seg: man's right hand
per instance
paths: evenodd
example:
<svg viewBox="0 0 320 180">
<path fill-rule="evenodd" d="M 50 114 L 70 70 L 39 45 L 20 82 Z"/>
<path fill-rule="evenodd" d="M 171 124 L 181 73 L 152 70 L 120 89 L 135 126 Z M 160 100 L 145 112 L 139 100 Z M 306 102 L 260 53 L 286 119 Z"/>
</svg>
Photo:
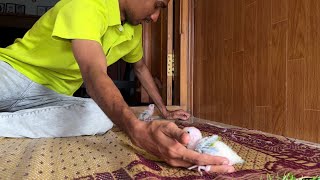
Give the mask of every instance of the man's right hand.
<svg viewBox="0 0 320 180">
<path fill-rule="evenodd" d="M 211 172 L 223 173 L 234 172 L 235 170 L 233 166 L 228 165 L 228 160 L 225 158 L 216 156 L 212 156 L 207 154 L 201 154 L 192 150 L 187 149 L 185 145 L 189 142 L 189 136 L 186 132 L 179 128 L 172 122 L 162 120 L 160 121 L 156 120 L 147 123 L 142 121 L 135 126 L 133 131 L 129 133 L 132 141 L 134 144 L 144 149 L 148 152 L 153 154 L 160 158 L 170 165 L 176 167 L 190 167 L 194 165 L 211 165 Z"/>
</svg>

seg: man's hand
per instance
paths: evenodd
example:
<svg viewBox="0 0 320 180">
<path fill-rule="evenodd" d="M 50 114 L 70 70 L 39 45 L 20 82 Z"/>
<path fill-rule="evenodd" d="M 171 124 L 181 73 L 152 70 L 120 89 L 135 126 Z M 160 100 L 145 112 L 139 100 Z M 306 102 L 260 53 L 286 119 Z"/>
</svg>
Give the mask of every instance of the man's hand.
<svg viewBox="0 0 320 180">
<path fill-rule="evenodd" d="M 197 153 L 197 152 L 188 149 L 184 146 L 189 142 L 189 136 L 186 132 L 179 128 L 174 123 L 167 121 L 158 121 L 156 120 L 148 123 L 142 122 L 136 125 L 131 133 L 131 139 L 134 144 L 144 149 L 148 152 L 153 154 L 162 159 L 167 163 L 172 166 L 177 167 L 189 167 L 195 165 L 211 165 L 211 172 L 224 173 L 231 172 L 235 171 L 234 167 L 228 165 L 228 161 L 226 158 Z"/>
<path fill-rule="evenodd" d="M 179 110 L 171 111 L 168 110 L 164 112 L 163 115 L 165 119 L 172 120 L 180 119 L 181 120 L 188 120 L 190 118 L 190 114 L 183 110 Z"/>
<path fill-rule="evenodd" d="M 136 75 L 140 81 L 143 86 L 147 91 L 150 96 L 160 111 L 162 115 L 165 119 L 171 119 L 169 120 L 178 119 L 185 120 L 189 119 L 190 115 L 190 114 L 182 110 L 170 111 L 167 110 L 162 98 L 160 95 L 156 85 L 152 76 L 144 62 L 142 60 L 137 62 L 134 65 L 134 70 Z"/>
</svg>

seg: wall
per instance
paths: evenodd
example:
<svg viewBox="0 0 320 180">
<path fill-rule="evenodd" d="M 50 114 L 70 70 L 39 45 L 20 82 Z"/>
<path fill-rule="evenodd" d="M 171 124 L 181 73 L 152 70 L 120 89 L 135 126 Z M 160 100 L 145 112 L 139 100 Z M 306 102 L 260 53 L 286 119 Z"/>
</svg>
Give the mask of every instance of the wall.
<svg viewBox="0 0 320 180">
<path fill-rule="evenodd" d="M 36 15 L 40 16 L 42 15 L 58 2 L 60 0 L 0 0 L 0 13 L 19 14 Z"/>
<path fill-rule="evenodd" d="M 197 0 L 195 4 L 195 42 L 194 85 L 194 116 L 243 127 L 256 129 L 272 133 L 320 143 L 320 49 L 320 0 Z"/>
</svg>

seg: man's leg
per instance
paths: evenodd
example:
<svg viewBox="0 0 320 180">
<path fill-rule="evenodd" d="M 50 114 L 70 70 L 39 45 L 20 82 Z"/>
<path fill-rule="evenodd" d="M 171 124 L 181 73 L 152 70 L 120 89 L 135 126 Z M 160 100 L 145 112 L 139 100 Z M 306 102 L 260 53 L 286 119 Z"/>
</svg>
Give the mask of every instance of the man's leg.
<svg viewBox="0 0 320 180">
<path fill-rule="evenodd" d="M 0 126 L 0 136 L 7 137 L 28 137 L 32 138 L 49 137 L 64 137 L 84 135 L 91 135 L 104 133 L 111 128 L 113 124 L 110 120 L 96 104 L 92 99 L 87 99 L 67 96 L 59 94 L 43 86 L 33 82 L 15 70 L 9 65 L 1 61 L 0 62 Z"/>
</svg>

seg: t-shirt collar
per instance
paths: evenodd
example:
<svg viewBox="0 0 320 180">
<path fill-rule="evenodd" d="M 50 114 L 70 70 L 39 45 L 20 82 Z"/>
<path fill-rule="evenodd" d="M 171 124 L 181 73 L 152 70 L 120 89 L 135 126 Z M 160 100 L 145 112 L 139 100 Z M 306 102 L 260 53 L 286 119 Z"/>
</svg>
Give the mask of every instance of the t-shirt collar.
<svg viewBox="0 0 320 180">
<path fill-rule="evenodd" d="M 121 19 L 120 10 L 119 1 L 117 0 L 105 0 L 108 8 L 108 14 L 109 22 L 109 26 L 121 25 Z"/>
</svg>

